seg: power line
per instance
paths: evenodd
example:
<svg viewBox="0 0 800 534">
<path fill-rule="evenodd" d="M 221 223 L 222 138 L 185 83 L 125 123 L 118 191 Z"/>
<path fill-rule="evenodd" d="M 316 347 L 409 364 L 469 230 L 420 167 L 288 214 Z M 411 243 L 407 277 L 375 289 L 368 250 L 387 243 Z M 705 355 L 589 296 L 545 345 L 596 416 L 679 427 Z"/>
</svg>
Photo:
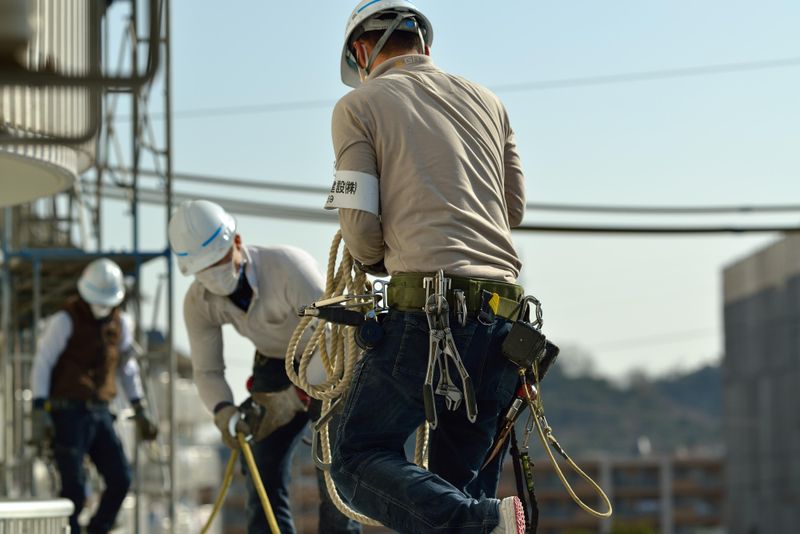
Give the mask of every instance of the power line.
<svg viewBox="0 0 800 534">
<path fill-rule="evenodd" d="M 285 182 L 281 183 L 261 180 L 254 180 L 230 177 L 202 175 L 190 173 L 180 173 L 172 173 L 172 178 L 176 180 L 229 187 L 236 187 L 305 193 L 319 195 L 327 195 L 330 191 L 330 187 L 307 185 L 290 184 Z M 164 173 L 153 170 L 140 169 L 137 173 L 141 176 L 162 177 Z M 129 175 L 133 169 L 118 167 L 106 167 L 110 171 Z M 797 210 L 800 211 L 800 205 Z"/>
<path fill-rule="evenodd" d="M 498 93 L 522 92 L 572 88 L 693 77 L 717 75 L 792 67 L 800 66 L 800 56 L 777 59 L 705 65 L 691 67 L 631 72 L 608 75 L 589 76 L 504 84 L 492 86 L 492 90 Z M 225 106 L 179 110 L 173 112 L 173 119 L 188 119 L 221 116 L 245 115 L 332 108 L 337 100 L 323 99 L 290 101 L 232 106 Z M 153 112 L 150 119 L 164 119 L 164 112 Z M 130 120 L 130 116 L 118 116 L 118 120 Z"/>
<path fill-rule="evenodd" d="M 686 226 L 676 227 L 656 226 L 652 227 L 630 226 L 615 227 L 592 225 L 568 225 L 527 224 L 511 230 L 515 231 L 549 233 L 602 234 L 662 235 L 679 234 L 762 233 L 791 232 L 800 231 L 799 226 L 727 227 L 696 227 Z M 334 211 L 314 207 L 292 206 L 249 200 L 245 201 L 206 195 L 201 196 L 206 199 L 219 204 L 227 210 L 237 214 L 280 219 L 300 220 L 310 222 L 338 222 L 338 216 Z M 128 201 L 130 190 L 124 186 L 104 184 L 102 188 L 102 196 Z M 163 204 L 163 191 L 158 189 L 138 188 L 139 201 L 146 203 Z M 174 200 L 178 202 L 198 198 L 197 194 L 191 194 L 174 192 Z M 89 194 L 96 192 L 96 183 L 89 181 L 83 181 L 84 190 Z"/>
<path fill-rule="evenodd" d="M 623 214 L 689 215 L 713 215 L 736 214 L 779 213 L 800 212 L 800 204 L 750 205 L 733 205 L 677 206 L 615 205 L 556 204 L 537 203 L 526 203 L 526 209 L 537 211 L 554 211 Z"/>
<path fill-rule="evenodd" d="M 790 58 L 718 64 L 680 68 L 633 72 L 610 75 L 606 75 L 570 78 L 533 82 L 505 84 L 494 86 L 493 90 L 497 92 L 509 92 L 530 91 L 625 83 L 645 81 L 715 75 L 800 66 L 800 57 L 788 57 Z"/>
<path fill-rule="evenodd" d="M 771 233 L 789 233 L 800 232 L 800 226 L 794 225 L 754 226 L 625 226 L 579 225 L 565 225 L 529 224 L 512 228 L 512 231 L 550 233 L 601 234 L 656 235 L 687 235 L 720 234 Z"/>
<path fill-rule="evenodd" d="M 526 203 L 526 210 L 533 211 L 574 212 L 616 214 L 667 215 L 707 215 L 777 213 L 800 213 L 800 204 L 751 205 L 661 206 L 627 205 L 599 205 L 548 203 L 532 203 Z M 218 176 L 201 175 L 190 173 L 173 173 L 173 178 L 177 180 L 212 185 L 303 193 L 318 195 L 326 195 L 330 192 L 328 187 L 309 185 L 304 185 Z M 139 170 L 138 175 L 159 177 L 164 174 L 153 170 Z M 108 170 L 129 175 L 132 169 L 120 167 L 109 167 Z"/>
<path fill-rule="evenodd" d="M 721 331 L 720 327 L 713 328 L 693 329 L 668 332 L 646 336 L 633 337 L 608 341 L 602 341 L 591 345 L 592 350 L 612 351 L 655 347 L 685 342 L 698 339 L 703 339 L 719 335 Z"/>
</svg>

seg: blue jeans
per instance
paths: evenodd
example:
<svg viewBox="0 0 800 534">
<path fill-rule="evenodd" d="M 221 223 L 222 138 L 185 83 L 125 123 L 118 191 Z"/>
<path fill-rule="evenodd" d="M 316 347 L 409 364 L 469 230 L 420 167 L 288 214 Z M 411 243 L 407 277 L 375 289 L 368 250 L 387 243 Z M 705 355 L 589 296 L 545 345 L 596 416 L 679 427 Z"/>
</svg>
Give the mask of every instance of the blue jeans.
<svg viewBox="0 0 800 534">
<path fill-rule="evenodd" d="M 385 334 L 380 344 L 366 353 L 358 365 L 345 405 L 334 450 L 332 473 L 340 491 L 355 509 L 397 531 L 411 533 L 434 532 L 487 533 L 498 524 L 498 501 L 495 497 L 502 461 L 494 461 L 484 470 L 480 469 L 493 442 L 499 418 L 512 400 L 517 382 L 517 368 L 503 356 L 500 347 L 512 324 L 498 318 L 491 325 L 483 325 L 471 317 L 462 328 L 452 315 L 450 320 L 456 346 L 475 387 L 479 414 L 475 423 L 468 422 L 463 402 L 457 411 L 445 410 L 443 397 L 436 395 L 438 426 L 430 438 L 429 472 L 407 461 L 403 446 L 405 441 L 425 419 L 422 391 L 427 366 L 429 341 L 427 320 L 424 313 L 392 310 L 383 323 Z M 454 380 L 458 383 L 458 376 L 451 367 Z"/>
<path fill-rule="evenodd" d="M 290 472 L 293 454 L 302 436 L 308 422 L 307 413 L 299 413 L 291 422 L 275 431 L 264 439 L 252 444 L 252 451 L 277 522 L 282 534 L 294 534 L 295 530 L 290 507 L 289 494 Z M 323 481 L 319 487 L 321 497 L 319 511 L 319 532 L 331 534 L 356 534 L 361 532 L 359 524 L 342 515 L 330 500 Z M 262 534 L 270 532 L 260 501 L 244 458 L 242 458 L 242 469 L 249 479 L 247 504 L 248 534 Z"/>
<path fill-rule="evenodd" d="M 104 480 L 106 487 L 97 510 L 86 530 L 90 533 L 107 533 L 112 529 L 118 512 L 131 484 L 131 470 L 120 442 L 113 427 L 113 418 L 106 407 L 77 407 L 53 411 L 52 416 L 55 426 L 55 433 L 53 445 L 55 458 L 61 481 L 61 496 L 72 501 L 76 509 L 70 519 L 71 532 L 80 532 L 77 520 L 78 515 L 84 506 L 86 495 L 86 472 L 84 468 L 84 458 L 87 453 Z"/>
</svg>

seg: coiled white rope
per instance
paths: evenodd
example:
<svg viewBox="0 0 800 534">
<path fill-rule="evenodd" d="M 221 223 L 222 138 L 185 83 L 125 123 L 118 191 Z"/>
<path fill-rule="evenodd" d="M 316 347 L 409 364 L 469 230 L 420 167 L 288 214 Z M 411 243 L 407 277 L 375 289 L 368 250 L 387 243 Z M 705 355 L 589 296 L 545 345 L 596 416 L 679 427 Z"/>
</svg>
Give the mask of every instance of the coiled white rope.
<svg viewBox="0 0 800 534">
<path fill-rule="evenodd" d="M 334 400 L 345 394 L 351 383 L 356 364 L 361 356 L 361 351 L 355 342 L 355 327 L 329 323 L 317 318 L 318 323 L 316 328 L 300 354 L 298 369 L 295 373 L 294 364 L 302 338 L 315 318 L 308 316 L 302 318 L 290 339 L 285 358 L 287 375 L 293 384 L 307 392 L 312 397 L 323 402 L 323 415 L 329 411 Z M 329 253 L 329 260 L 326 273 L 326 289 L 320 300 L 347 295 L 363 295 L 372 290 L 364 272 L 356 268 L 348 249 L 343 247 L 341 262 L 337 270 L 336 263 L 342 241 L 341 230 L 334 237 Z M 323 470 L 327 490 L 332 501 L 345 516 L 360 523 L 371 526 L 383 526 L 379 522 L 353 510 L 341 499 L 329 471 Z M 427 446 L 429 434 L 427 424 L 422 424 L 416 433 L 415 464 L 427 469 Z M 328 378 L 320 384 L 309 384 L 307 377 L 307 371 L 313 356 L 318 349 Z M 332 455 L 327 422 L 319 429 L 323 463 L 330 464 Z"/>
</svg>

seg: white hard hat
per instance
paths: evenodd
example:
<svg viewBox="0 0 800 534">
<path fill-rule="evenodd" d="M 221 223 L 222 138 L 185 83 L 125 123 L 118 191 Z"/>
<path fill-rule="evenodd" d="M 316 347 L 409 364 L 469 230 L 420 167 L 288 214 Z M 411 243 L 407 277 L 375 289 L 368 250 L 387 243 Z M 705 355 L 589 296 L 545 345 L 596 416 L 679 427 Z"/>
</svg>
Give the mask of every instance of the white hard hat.
<svg viewBox="0 0 800 534">
<path fill-rule="evenodd" d="M 204 200 L 184 201 L 177 209 L 170 220 L 168 232 L 172 250 L 176 256 L 180 272 L 185 275 L 192 275 L 217 262 L 225 256 L 232 247 L 236 229 L 236 223 L 233 217 L 217 204 Z"/>
<path fill-rule="evenodd" d="M 431 46 L 433 39 L 433 30 L 429 21 L 410 0 L 361 0 L 349 17 L 346 27 L 344 42 L 341 59 L 341 76 L 343 83 L 351 87 L 358 87 L 361 83 L 355 58 L 350 49 L 353 41 L 366 31 L 388 30 L 388 34 L 396 30 L 411 31 L 419 33 L 427 46 Z M 395 22 L 389 19 L 377 20 L 376 15 L 395 13 L 399 15 Z M 377 55 L 382 47 L 382 43 L 373 50 L 373 56 Z"/>
<path fill-rule="evenodd" d="M 79 294 L 87 303 L 101 306 L 116 307 L 121 303 L 125 295 L 125 288 L 122 271 L 116 263 L 106 258 L 101 258 L 90 263 L 84 270 L 77 284 Z"/>
</svg>

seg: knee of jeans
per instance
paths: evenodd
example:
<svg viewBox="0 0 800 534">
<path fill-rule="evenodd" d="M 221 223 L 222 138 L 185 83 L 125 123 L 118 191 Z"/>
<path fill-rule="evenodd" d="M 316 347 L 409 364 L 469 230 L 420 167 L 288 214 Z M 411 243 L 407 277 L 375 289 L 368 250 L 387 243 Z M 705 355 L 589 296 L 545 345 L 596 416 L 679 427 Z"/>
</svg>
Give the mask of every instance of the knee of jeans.
<svg viewBox="0 0 800 534">
<path fill-rule="evenodd" d="M 83 509 L 86 499 L 85 488 L 82 486 L 73 486 L 71 487 L 64 486 L 60 492 L 60 496 L 69 500 L 73 503 L 74 507 L 73 514 L 76 515 Z"/>
<path fill-rule="evenodd" d="M 340 492 L 348 498 L 352 497 L 355 476 L 356 464 L 355 458 L 352 455 L 342 454 L 342 450 L 336 449 L 333 453 L 330 470 L 331 477 Z"/>
<path fill-rule="evenodd" d="M 108 489 L 116 493 L 127 493 L 132 484 L 132 474 L 130 469 L 126 468 L 116 473 L 105 481 Z"/>
<path fill-rule="evenodd" d="M 126 493 L 130 488 L 132 484 L 132 475 L 130 469 L 126 469 L 122 474 L 119 483 L 120 489 L 124 488 Z"/>
</svg>

